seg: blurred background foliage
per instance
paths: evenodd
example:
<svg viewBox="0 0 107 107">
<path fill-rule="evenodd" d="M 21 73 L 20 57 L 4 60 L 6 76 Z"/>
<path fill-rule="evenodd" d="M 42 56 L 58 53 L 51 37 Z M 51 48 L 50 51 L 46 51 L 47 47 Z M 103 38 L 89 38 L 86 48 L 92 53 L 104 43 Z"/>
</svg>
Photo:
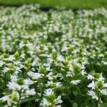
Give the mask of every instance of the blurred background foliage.
<svg viewBox="0 0 107 107">
<path fill-rule="evenodd" d="M 10 6 L 15 5 L 16 6 L 24 4 L 28 4 L 37 3 L 41 5 L 43 7 L 59 7 L 74 8 L 86 8 L 84 9 L 88 8 L 86 9 L 91 8 L 91 9 L 95 8 L 99 8 L 103 7 L 107 8 L 107 0 L 0 0 L 0 5 L 12 5 Z"/>
</svg>

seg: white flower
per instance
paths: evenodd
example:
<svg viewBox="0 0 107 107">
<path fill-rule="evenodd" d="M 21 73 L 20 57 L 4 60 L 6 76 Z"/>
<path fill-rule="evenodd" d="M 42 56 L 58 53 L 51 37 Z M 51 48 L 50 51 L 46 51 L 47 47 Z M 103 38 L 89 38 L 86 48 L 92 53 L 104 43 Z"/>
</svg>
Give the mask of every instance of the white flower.
<svg viewBox="0 0 107 107">
<path fill-rule="evenodd" d="M 92 75 L 88 74 L 87 79 L 89 80 L 93 80 L 94 78 Z"/>
<path fill-rule="evenodd" d="M 56 87 L 61 87 L 62 85 L 62 83 L 60 82 L 56 82 Z"/>
<path fill-rule="evenodd" d="M 0 60 L 0 67 L 2 67 L 4 63 L 4 62 Z"/>
<path fill-rule="evenodd" d="M 88 88 L 95 89 L 96 86 L 94 81 L 92 81 L 88 86 Z"/>
<path fill-rule="evenodd" d="M 47 76 L 49 80 L 52 80 L 54 77 L 52 72 L 49 72 Z"/>
<path fill-rule="evenodd" d="M 33 79 L 37 79 L 41 78 L 42 75 L 40 73 L 28 72 L 28 75 Z"/>
<path fill-rule="evenodd" d="M 8 85 L 7 85 L 10 90 L 20 90 L 21 88 L 22 87 L 19 85 L 17 85 L 19 84 L 13 81 L 11 82 L 9 82 Z"/>
<path fill-rule="evenodd" d="M 82 81 L 80 80 L 73 80 L 72 79 L 71 84 L 77 85 Z"/>
<path fill-rule="evenodd" d="M 107 88 L 107 83 L 105 83 L 103 87 Z"/>
<path fill-rule="evenodd" d="M 27 90 L 26 93 L 27 95 L 31 95 L 32 96 L 36 94 L 35 89 L 29 89 L 31 90 Z"/>
<path fill-rule="evenodd" d="M 104 81 L 105 78 L 102 76 L 102 73 L 98 79 L 98 81 Z"/>
<path fill-rule="evenodd" d="M 8 58 L 9 61 L 11 61 L 15 60 L 15 57 L 12 55 L 11 54 Z"/>
<path fill-rule="evenodd" d="M 54 85 L 53 81 L 48 81 L 46 85 L 46 87 L 48 87 Z"/>
<path fill-rule="evenodd" d="M 16 76 L 18 75 L 12 75 L 11 77 L 11 81 L 12 81 L 16 82 L 18 77 Z"/>
<path fill-rule="evenodd" d="M 25 44 L 22 42 L 21 43 L 20 41 L 19 48 L 23 48 Z"/>
<path fill-rule="evenodd" d="M 20 57 L 23 58 L 25 58 L 25 54 L 23 52 Z"/>
<path fill-rule="evenodd" d="M 74 59 L 72 62 L 73 65 L 77 65 L 78 63 L 78 59 Z"/>
<path fill-rule="evenodd" d="M 102 94 L 107 96 L 107 89 L 102 89 L 101 92 Z"/>
<path fill-rule="evenodd" d="M 12 100 L 9 96 L 5 96 L 1 98 L 0 99 L 2 102 L 7 102 L 8 106 L 11 106 L 14 101 L 12 101 Z"/>
<path fill-rule="evenodd" d="M 49 96 L 55 93 L 53 91 L 52 89 L 46 89 L 44 93 L 45 96 Z"/>
<path fill-rule="evenodd" d="M 31 49 L 33 48 L 33 44 L 31 43 L 26 44 L 27 48 L 28 46 L 30 50 Z"/>
<path fill-rule="evenodd" d="M 40 104 L 41 106 L 46 107 L 50 106 L 52 104 L 45 98 L 44 97 Z"/>
<path fill-rule="evenodd" d="M 64 61 L 64 57 L 63 56 L 59 54 L 57 57 L 57 60 L 60 61 Z"/>
<path fill-rule="evenodd" d="M 81 74 L 84 76 L 86 74 L 87 74 L 85 70 L 81 70 Z"/>
<path fill-rule="evenodd" d="M 68 50 L 67 47 L 64 47 L 60 50 L 63 52 Z"/>
<path fill-rule="evenodd" d="M 71 71 L 68 71 L 66 75 L 66 77 L 72 77 L 73 75 Z"/>
<path fill-rule="evenodd" d="M 1 41 L 2 39 L 2 41 L 1 45 L 4 50 L 6 47 L 6 40 L 4 35 L 3 34 Z"/>
<path fill-rule="evenodd" d="M 35 59 L 32 63 L 33 68 L 35 65 L 36 67 L 37 62 Z"/>
<path fill-rule="evenodd" d="M 24 82 L 24 84 L 29 85 L 33 84 L 33 81 L 29 79 L 25 79 Z"/>
<path fill-rule="evenodd" d="M 61 105 L 56 105 L 56 107 L 61 107 Z"/>
<path fill-rule="evenodd" d="M 62 80 L 64 78 L 62 74 L 61 73 L 57 73 L 57 75 L 56 76 L 60 78 Z"/>
<path fill-rule="evenodd" d="M 4 67 L 3 73 L 7 73 L 9 70 L 9 68 L 8 67 Z"/>
<path fill-rule="evenodd" d="M 106 65 L 107 65 L 107 62 L 106 61 L 102 61 L 103 64 Z"/>
<path fill-rule="evenodd" d="M 63 102 L 61 98 L 61 96 L 58 96 L 56 100 L 56 104 L 61 104 Z"/>
<path fill-rule="evenodd" d="M 45 68 L 46 67 L 50 67 L 50 63 L 44 63 Z"/>
<path fill-rule="evenodd" d="M 9 96 L 5 96 L 1 98 L 0 99 L 0 100 L 4 102 L 8 100 L 9 98 Z"/>
<path fill-rule="evenodd" d="M 89 92 L 88 90 L 88 95 L 92 97 L 94 99 L 98 100 L 98 97 L 95 92 L 90 90 Z"/>
<path fill-rule="evenodd" d="M 25 84 L 21 86 L 22 90 L 22 91 L 30 89 L 29 88 L 30 83 L 29 85 Z"/>
</svg>

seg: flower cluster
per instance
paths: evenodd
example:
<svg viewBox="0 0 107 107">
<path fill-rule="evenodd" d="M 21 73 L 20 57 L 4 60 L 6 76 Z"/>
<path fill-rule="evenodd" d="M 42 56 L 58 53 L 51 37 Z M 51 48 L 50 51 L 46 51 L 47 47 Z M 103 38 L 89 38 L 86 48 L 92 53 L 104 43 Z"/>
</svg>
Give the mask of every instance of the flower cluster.
<svg viewBox="0 0 107 107">
<path fill-rule="evenodd" d="M 106 103 L 107 99 L 107 37 L 107 9 L 81 10 L 76 10 L 52 9 L 46 12 L 40 9 L 39 5 L 27 5 L 16 8 L 17 7 L 0 7 L 0 107 L 37 107 L 85 107 L 96 107 L 102 103 Z"/>
</svg>

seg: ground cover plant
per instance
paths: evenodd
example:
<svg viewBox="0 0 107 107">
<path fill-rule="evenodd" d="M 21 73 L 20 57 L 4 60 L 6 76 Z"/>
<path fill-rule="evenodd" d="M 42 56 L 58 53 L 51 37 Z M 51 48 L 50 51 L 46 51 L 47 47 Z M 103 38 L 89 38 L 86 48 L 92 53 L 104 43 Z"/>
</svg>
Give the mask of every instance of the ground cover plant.
<svg viewBox="0 0 107 107">
<path fill-rule="evenodd" d="M 46 12 L 40 9 L 39 5 L 26 5 L 18 8 L 14 7 L 0 7 L 0 107 L 101 107 L 101 105 L 107 103 L 107 9 L 101 8 L 103 9 L 85 10 L 78 10 L 74 11 L 70 9 L 71 10 L 58 9 L 54 10 L 52 9 Z"/>
</svg>

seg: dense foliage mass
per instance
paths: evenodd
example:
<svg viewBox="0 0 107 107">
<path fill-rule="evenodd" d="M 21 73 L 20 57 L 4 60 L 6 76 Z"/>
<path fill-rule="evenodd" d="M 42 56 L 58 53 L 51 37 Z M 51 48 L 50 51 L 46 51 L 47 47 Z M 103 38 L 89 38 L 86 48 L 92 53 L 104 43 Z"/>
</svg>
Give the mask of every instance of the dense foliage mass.
<svg viewBox="0 0 107 107">
<path fill-rule="evenodd" d="M 91 9 L 95 8 L 99 8 L 103 7 L 107 8 L 107 0 L 0 0 L 0 5 L 6 5 L 10 6 L 15 5 L 16 6 L 26 4 L 28 4 L 33 3 L 31 4 L 35 3 L 39 3 L 41 6 L 42 7 L 55 7 L 53 8 L 58 7 L 62 7 L 63 6 L 67 8 L 77 8 L 75 9 L 79 8 L 83 9 L 83 8 L 87 9 L 91 8 Z"/>
<path fill-rule="evenodd" d="M 38 5 L 29 5 L 17 8 L 13 7 L 9 8 L 9 7 L 6 8 L 0 7 L 0 107 L 99 107 L 103 103 L 107 102 L 107 9 L 83 10 L 75 10 L 77 11 L 69 10 L 63 10 L 63 9 L 44 11 L 40 9 Z"/>
</svg>

